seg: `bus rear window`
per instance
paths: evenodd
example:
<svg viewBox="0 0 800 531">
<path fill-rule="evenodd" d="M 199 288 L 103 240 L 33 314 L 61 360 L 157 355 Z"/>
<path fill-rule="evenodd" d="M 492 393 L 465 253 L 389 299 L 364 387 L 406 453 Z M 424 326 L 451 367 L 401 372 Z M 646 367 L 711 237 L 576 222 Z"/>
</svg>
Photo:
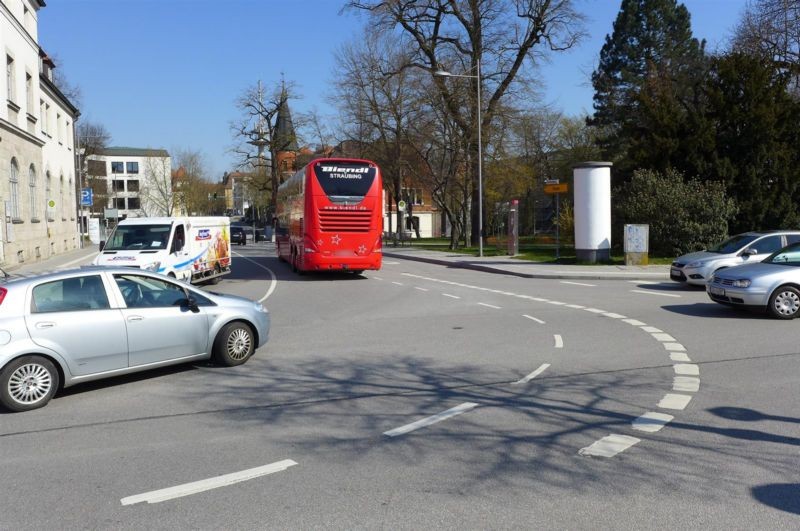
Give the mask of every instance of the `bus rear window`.
<svg viewBox="0 0 800 531">
<path fill-rule="evenodd" d="M 314 170 L 316 178 L 326 195 L 332 198 L 339 197 L 364 197 L 369 190 L 376 176 L 376 168 L 365 164 L 339 163 L 334 162 L 328 163 L 322 162 L 315 165 Z"/>
</svg>

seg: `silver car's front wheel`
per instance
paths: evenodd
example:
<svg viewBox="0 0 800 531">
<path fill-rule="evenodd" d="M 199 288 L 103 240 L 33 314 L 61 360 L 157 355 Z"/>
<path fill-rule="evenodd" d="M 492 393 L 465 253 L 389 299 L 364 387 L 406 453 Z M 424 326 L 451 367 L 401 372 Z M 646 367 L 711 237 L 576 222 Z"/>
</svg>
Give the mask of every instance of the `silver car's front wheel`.
<svg viewBox="0 0 800 531">
<path fill-rule="evenodd" d="M 44 406 L 54 396 L 59 384 L 59 375 L 54 365 L 48 359 L 37 356 L 27 356 L 15 360 L 8 364 L 0 373 L 0 402 L 9 409 L 13 411 L 24 411 Z"/>
<path fill-rule="evenodd" d="M 798 316 L 800 309 L 800 291 L 792 286 L 780 286 L 771 296 L 769 302 L 769 310 L 772 315 L 780 319 L 792 319 Z"/>
<path fill-rule="evenodd" d="M 213 356 L 215 361 L 223 365 L 230 366 L 240 365 L 248 360 L 255 350 L 255 336 L 251 327 L 247 324 L 243 322 L 234 322 L 226 325 L 215 338 Z"/>
</svg>

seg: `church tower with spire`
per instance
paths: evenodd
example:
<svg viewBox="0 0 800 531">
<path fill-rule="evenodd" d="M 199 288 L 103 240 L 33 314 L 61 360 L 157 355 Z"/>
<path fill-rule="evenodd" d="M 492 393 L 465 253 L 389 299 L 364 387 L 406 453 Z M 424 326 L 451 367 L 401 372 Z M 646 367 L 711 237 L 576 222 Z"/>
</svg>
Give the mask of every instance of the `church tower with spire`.
<svg viewBox="0 0 800 531">
<path fill-rule="evenodd" d="M 281 97 L 276 119 L 274 140 L 273 144 L 280 181 L 283 182 L 297 170 L 297 157 L 299 149 L 296 136 L 288 103 L 288 95 L 285 85 L 282 88 Z"/>
</svg>

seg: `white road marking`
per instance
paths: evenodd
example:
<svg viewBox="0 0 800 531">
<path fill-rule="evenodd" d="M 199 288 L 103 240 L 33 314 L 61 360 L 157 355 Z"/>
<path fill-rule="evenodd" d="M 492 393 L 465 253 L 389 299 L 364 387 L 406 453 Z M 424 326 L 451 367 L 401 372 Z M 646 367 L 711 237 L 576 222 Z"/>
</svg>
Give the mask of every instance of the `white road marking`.
<svg viewBox="0 0 800 531">
<path fill-rule="evenodd" d="M 555 334 L 554 335 L 554 347 L 557 348 L 563 348 L 563 340 L 561 335 Z"/>
<path fill-rule="evenodd" d="M 384 279 L 381 277 L 372 277 L 376 280 L 382 281 Z"/>
<path fill-rule="evenodd" d="M 538 368 L 523 378 L 515 382 L 512 382 L 512 386 L 513 385 L 523 384 L 528 382 L 546 370 L 551 364 L 545 363 Z"/>
<path fill-rule="evenodd" d="M 394 261 L 382 261 L 382 264 L 385 265 L 398 265 L 401 263 Z"/>
<path fill-rule="evenodd" d="M 267 291 L 265 295 L 258 300 L 259 303 L 263 302 L 273 293 L 277 286 L 277 280 L 276 276 L 273 271 L 269 268 L 247 257 L 241 255 L 237 253 L 233 253 L 238 257 L 248 261 L 265 270 L 269 273 L 271 278 L 270 282 L 270 286 Z"/>
<path fill-rule="evenodd" d="M 559 306 L 566 305 L 566 303 L 564 302 L 563 302 L 551 300 L 547 301 L 548 304 Z"/>
<path fill-rule="evenodd" d="M 285 470 L 297 464 L 294 460 L 287 459 L 272 464 L 207 479 L 127 497 L 120 499 L 122 505 L 130 505 L 143 502 L 156 503 L 205 491 L 253 479 L 262 476 Z"/>
<path fill-rule="evenodd" d="M 471 403 L 467 402 L 443 412 L 391 430 L 384 432 L 384 435 L 391 437 L 406 434 L 410 432 L 442 421 L 470 410 L 478 406 L 478 403 Z"/>
<path fill-rule="evenodd" d="M 596 287 L 596 285 L 595 284 L 583 283 L 568 281 L 560 281 L 560 283 L 565 284 L 581 286 L 592 287 Z"/>
<path fill-rule="evenodd" d="M 424 291 L 425 292 L 429 291 L 429 289 L 420 287 L 415 287 L 416 290 Z"/>
<path fill-rule="evenodd" d="M 639 321 L 635 319 L 624 319 L 623 322 L 635 326 L 644 326 L 647 324 L 646 323 Z"/>
<path fill-rule="evenodd" d="M 682 344 L 678 343 L 664 343 L 664 346 L 667 351 L 671 351 L 684 352 L 686 351 L 686 349 Z"/>
<path fill-rule="evenodd" d="M 598 314 L 604 313 L 608 313 L 604 310 L 595 308 L 584 308 L 585 311 Z"/>
<path fill-rule="evenodd" d="M 675 418 L 671 415 L 655 412 L 648 412 L 634 420 L 632 424 L 633 429 L 649 433 L 654 433 L 659 431 L 668 423 Z"/>
<path fill-rule="evenodd" d="M 655 333 L 651 334 L 657 341 L 664 342 L 676 342 L 675 338 L 668 334 L 664 333 Z"/>
<path fill-rule="evenodd" d="M 623 435 L 611 434 L 593 443 L 589 446 L 579 450 L 579 455 L 583 456 L 612 457 L 621 452 L 631 447 L 641 441 L 639 438 Z"/>
<path fill-rule="evenodd" d="M 393 284 L 401 286 L 404 284 L 401 283 L 396 281 L 392 281 L 392 285 Z"/>
<path fill-rule="evenodd" d="M 669 393 L 664 396 L 664 398 L 659 402 L 658 407 L 663 409 L 684 410 L 692 399 L 692 397 L 687 395 Z"/>
<path fill-rule="evenodd" d="M 684 352 L 670 352 L 670 357 L 671 361 L 680 362 L 691 362 L 691 360 L 688 355 Z"/>
<path fill-rule="evenodd" d="M 664 332 L 660 329 L 655 327 L 649 326 L 644 326 L 641 328 L 644 332 L 651 333 L 659 333 Z"/>
<path fill-rule="evenodd" d="M 540 324 L 545 324 L 545 321 L 542 320 L 532 316 L 525 314 L 523 314 L 523 317 L 534 321 Z"/>
<path fill-rule="evenodd" d="M 698 365 L 694 364 L 674 364 L 674 370 L 676 374 L 680 375 L 695 376 L 699 376 L 699 369 Z"/>
<path fill-rule="evenodd" d="M 568 304 L 564 307 L 567 307 L 573 309 L 584 309 L 585 307 L 585 306 L 574 304 Z"/>
<path fill-rule="evenodd" d="M 686 376 L 675 376 L 673 383 L 673 390 L 677 391 L 690 392 L 697 392 L 699 389 L 700 379 L 696 377 Z"/>
<path fill-rule="evenodd" d="M 485 303 L 479 302 L 478 305 L 480 305 L 494 309 L 501 309 L 501 307 Z"/>
<path fill-rule="evenodd" d="M 443 296 L 455 299 L 460 299 L 460 297 L 455 295 L 453 295 L 446 293 L 442 293 Z"/>
<path fill-rule="evenodd" d="M 627 282 L 629 283 L 647 285 L 658 285 L 662 282 L 652 281 L 632 280 L 628 280 Z"/>
<path fill-rule="evenodd" d="M 626 316 L 619 314 L 611 312 L 608 312 L 601 315 L 614 319 L 622 319 L 626 317 Z"/>
<path fill-rule="evenodd" d="M 631 292 L 643 294 L 662 296 L 669 297 L 678 298 L 682 297 L 680 295 L 674 294 L 661 293 L 652 291 L 638 290 L 630 290 Z"/>
</svg>

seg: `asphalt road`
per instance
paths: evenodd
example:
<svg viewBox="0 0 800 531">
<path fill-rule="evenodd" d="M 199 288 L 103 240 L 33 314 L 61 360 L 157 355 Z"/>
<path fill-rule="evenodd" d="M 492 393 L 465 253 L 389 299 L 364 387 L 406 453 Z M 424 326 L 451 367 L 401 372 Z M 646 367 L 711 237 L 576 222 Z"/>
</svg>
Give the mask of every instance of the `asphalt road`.
<svg viewBox="0 0 800 531">
<path fill-rule="evenodd" d="M 264 300 L 272 316 L 271 340 L 246 365 L 232 369 L 196 364 L 76 386 L 60 393 L 46 408 L 22 414 L 0 414 L 1 529 L 396 529 L 461 528 L 648 529 L 652 528 L 769 529 L 800 527 L 800 422 L 798 325 L 711 304 L 704 292 L 670 283 L 528 279 L 389 258 L 381 271 L 355 275 L 297 276 L 275 258 L 270 243 L 235 248 L 234 274 L 210 289 Z M 226 485 L 207 490 L 196 482 L 221 476 Z M 189 484 L 185 492 L 154 492 Z"/>
</svg>

